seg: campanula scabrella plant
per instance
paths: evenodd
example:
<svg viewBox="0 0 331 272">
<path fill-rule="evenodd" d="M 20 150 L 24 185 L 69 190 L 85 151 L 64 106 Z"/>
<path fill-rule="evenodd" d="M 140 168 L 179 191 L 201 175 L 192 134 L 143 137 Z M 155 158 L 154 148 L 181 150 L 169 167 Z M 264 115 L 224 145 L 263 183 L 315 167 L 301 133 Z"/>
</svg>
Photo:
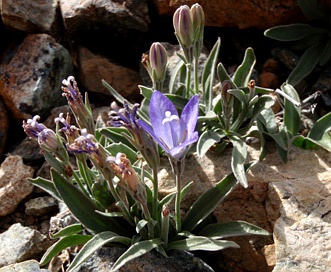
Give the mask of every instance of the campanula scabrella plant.
<svg viewBox="0 0 331 272">
<path fill-rule="evenodd" d="M 246 163 L 245 137 L 262 110 L 272 105 L 272 99 L 266 95 L 249 80 L 255 58 L 251 49 L 247 51 L 243 63 L 237 70 L 233 77 L 229 76 L 221 64 L 216 67 L 220 43 L 219 39 L 208 56 L 202 75 L 198 75 L 198 61 L 202 50 L 205 16 L 202 8 L 198 3 L 190 7 L 182 6 L 174 13 L 173 22 L 176 36 L 182 49 L 178 54 L 186 73 L 180 77 L 178 90 L 174 85 L 168 87 L 163 86 L 168 64 L 167 52 L 161 43 L 152 43 L 148 56 L 144 56 L 144 65 L 152 79 L 153 87 L 139 86 L 143 97 L 141 104 L 131 104 L 107 83 L 103 83 L 120 105 L 114 102 L 110 105 L 109 122 L 97 121 L 100 125 L 95 125 L 87 96 L 84 102 L 74 77 L 70 75 L 63 83 L 63 93 L 75 118 L 75 125 L 71 121 L 69 115 L 62 113 L 55 119 L 56 130 L 52 131 L 39 122 L 39 116 L 22 123 L 24 130 L 30 138 L 37 141 L 51 167 L 51 180 L 36 178 L 32 182 L 66 204 L 79 223 L 68 227 L 53 236 L 60 239 L 46 252 L 41 261 L 42 266 L 68 246 L 83 245 L 66 271 L 71 272 L 84 261 L 99 247 L 124 245 L 127 249 L 112 266 L 112 271 L 116 271 L 129 261 L 153 250 L 167 257 L 174 250 L 194 251 L 199 250 L 215 251 L 238 246 L 235 242 L 223 239 L 235 235 L 270 235 L 264 229 L 242 221 L 208 224 L 208 218 L 224 198 L 239 184 L 247 187 L 245 173 L 253 163 Z M 213 145 L 222 145 L 222 141 L 233 145 L 232 173 L 222 179 L 196 199 L 186 214 L 182 214 L 181 203 L 193 182 L 183 187 L 183 178 L 188 151 L 196 151 L 191 147 L 197 145 L 197 153 L 202 156 Z M 158 176 L 160 156 L 168 156 L 175 180 L 175 192 L 160 198 Z M 214 97 L 213 91 L 216 74 L 221 84 L 220 96 Z M 171 77 L 177 77 L 181 69 L 177 69 Z M 192 84 L 191 72 L 192 66 L 194 73 Z M 232 232 L 232 228 L 240 231 Z"/>
</svg>

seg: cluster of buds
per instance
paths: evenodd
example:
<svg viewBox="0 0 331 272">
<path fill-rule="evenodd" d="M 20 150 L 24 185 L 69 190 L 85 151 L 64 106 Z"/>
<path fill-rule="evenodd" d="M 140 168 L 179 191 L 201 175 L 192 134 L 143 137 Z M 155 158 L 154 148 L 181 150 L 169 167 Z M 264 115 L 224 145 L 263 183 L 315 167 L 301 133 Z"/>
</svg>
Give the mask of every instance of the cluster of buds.
<svg viewBox="0 0 331 272">
<path fill-rule="evenodd" d="M 185 57 L 187 62 L 190 63 L 193 61 L 193 57 L 198 58 L 201 52 L 203 40 L 205 19 L 204 12 L 202 8 L 199 4 L 194 4 L 190 9 L 187 5 L 183 5 L 178 8 L 175 13 L 173 17 L 173 25 L 175 30 L 175 34 L 179 43 L 181 46 Z"/>
<path fill-rule="evenodd" d="M 51 153 L 61 161 L 66 162 L 68 161 L 68 155 L 59 135 L 52 130 L 48 128 L 43 124 L 38 122 L 41 116 L 37 115 L 30 119 L 26 120 L 28 121 L 23 121 L 23 128 L 26 134 L 32 139 L 38 142 L 39 145 L 42 149 Z"/>
<path fill-rule="evenodd" d="M 142 59 L 142 63 L 148 72 L 151 79 L 152 79 L 153 85 L 153 89 L 161 91 L 163 90 L 163 83 L 165 79 L 168 62 L 168 58 L 166 50 L 162 44 L 158 42 L 154 42 L 151 46 L 148 55 L 144 54 L 143 55 Z"/>
<path fill-rule="evenodd" d="M 119 153 L 115 156 L 108 156 L 106 160 L 109 164 L 111 169 L 112 169 L 114 174 L 118 177 L 120 181 L 118 184 L 121 188 L 128 192 L 133 198 L 143 205 L 145 205 L 146 201 L 146 197 L 145 188 L 138 177 L 136 172 L 131 165 L 129 160 L 124 153 Z"/>
<path fill-rule="evenodd" d="M 81 128 L 86 128 L 89 133 L 94 133 L 94 123 L 92 113 L 88 103 L 87 94 L 85 97 L 85 104 L 74 77 L 70 75 L 67 79 L 62 81 L 63 87 L 62 85 L 63 95 L 67 100 L 69 105 L 72 111 L 75 116 L 77 124 Z"/>
</svg>

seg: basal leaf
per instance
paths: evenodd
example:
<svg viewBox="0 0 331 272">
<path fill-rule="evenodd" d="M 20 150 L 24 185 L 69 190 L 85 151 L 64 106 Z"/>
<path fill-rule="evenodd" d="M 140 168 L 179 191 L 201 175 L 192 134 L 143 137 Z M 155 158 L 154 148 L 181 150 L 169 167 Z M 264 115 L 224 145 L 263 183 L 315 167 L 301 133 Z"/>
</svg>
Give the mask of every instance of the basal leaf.
<svg viewBox="0 0 331 272">
<path fill-rule="evenodd" d="M 327 31 L 328 30 L 320 28 L 314 27 L 308 24 L 298 23 L 297 24 L 293 24 L 278 26 L 276 26 L 266 30 L 264 33 L 265 36 L 279 41 L 295 41 L 300 40 L 312 34 L 319 33 L 327 33 Z"/>
<path fill-rule="evenodd" d="M 104 232 L 103 232 L 96 235 L 91 239 L 83 246 L 70 265 L 67 271 L 68 272 L 72 271 L 86 260 L 97 250 L 103 246 L 108 243 L 118 243 L 123 244 L 127 246 L 129 246 L 131 242 L 131 239 L 126 237 L 120 236 L 119 236 L 115 233 L 108 231 Z"/>
<path fill-rule="evenodd" d="M 111 271 L 115 271 L 117 270 L 131 260 L 141 256 L 149 252 L 163 243 L 161 239 L 157 238 L 157 239 L 142 241 L 134 244 L 126 251 L 120 256 L 114 264 Z"/>
<path fill-rule="evenodd" d="M 199 236 L 205 236 L 210 237 L 216 239 L 238 236 L 253 235 L 263 235 L 267 236 L 271 235 L 270 233 L 263 229 L 247 222 L 241 221 L 233 221 L 235 222 L 230 222 L 218 223 L 210 224 L 205 227 L 199 232 Z"/>
<path fill-rule="evenodd" d="M 319 119 L 316 122 L 310 131 L 307 136 L 309 138 L 317 141 L 321 140 L 325 132 L 329 131 L 331 127 L 331 112 L 329 112 Z"/>
<path fill-rule="evenodd" d="M 128 234 L 124 227 L 120 224 L 114 219 L 104 216 L 96 212 L 97 208 L 91 199 L 89 198 L 74 185 L 69 182 L 62 177 L 56 170 L 52 169 L 51 172 L 53 182 L 62 199 L 73 214 L 81 223 L 89 229 L 97 233 L 100 232 L 111 230 L 119 234 Z"/>
<path fill-rule="evenodd" d="M 300 125 L 301 114 L 301 110 L 300 107 L 295 106 L 291 101 L 285 98 L 284 105 L 284 124 L 286 127 L 291 136 L 292 137 L 296 136 L 299 131 Z M 298 94 L 293 86 L 289 84 L 283 84 L 281 87 L 282 91 L 292 98 L 296 101 L 300 101 L 299 95 Z"/>
<path fill-rule="evenodd" d="M 302 80 L 315 69 L 316 66 L 319 62 L 321 58 L 321 52 L 323 51 L 324 43 L 319 43 L 314 45 L 307 49 L 300 59 L 297 65 L 292 71 L 289 76 L 287 80 L 287 83 L 292 85 L 294 86 L 297 84 Z"/>
<path fill-rule="evenodd" d="M 80 223 L 76 223 L 78 224 L 73 224 L 66 227 L 62 229 L 58 232 L 54 234 L 50 234 L 50 237 L 53 239 L 59 238 L 75 234 L 77 234 L 83 230 L 84 229 Z"/>
<path fill-rule="evenodd" d="M 182 231 L 188 231 L 190 232 L 195 229 L 198 225 L 200 223 L 208 216 L 212 213 L 222 200 L 234 189 L 238 182 L 233 173 L 231 173 L 225 177 L 213 187 L 208 190 L 204 193 L 193 203 L 185 217 L 182 224 Z M 254 163 L 250 163 L 245 165 L 246 172 Z"/>
<path fill-rule="evenodd" d="M 52 258 L 56 256 L 63 250 L 69 247 L 80 245 L 84 244 L 89 241 L 92 237 L 91 235 L 86 235 L 74 234 L 76 235 L 71 235 L 63 238 L 58 241 L 50 247 L 48 249 L 45 253 L 40 261 L 40 266 L 43 266 L 49 262 Z"/>
<path fill-rule="evenodd" d="M 62 199 L 55 187 L 53 182 L 49 180 L 39 177 L 38 177 L 34 179 L 29 179 L 29 181 L 38 187 L 44 190 L 49 193 L 49 194 L 55 198 L 60 201 L 62 201 Z"/>
<path fill-rule="evenodd" d="M 194 237 L 189 237 L 182 240 L 180 240 L 169 243 L 167 250 L 179 250 L 194 251 L 198 250 L 211 251 L 216 251 L 231 247 L 235 248 L 239 248 L 239 247 L 235 242 L 229 241 L 220 240 L 212 239 L 207 237 L 199 236 L 192 236 Z"/>
<path fill-rule="evenodd" d="M 237 136 L 232 135 L 228 137 L 233 145 L 231 164 L 232 170 L 234 175 L 240 184 L 245 188 L 249 187 L 248 186 L 245 168 L 244 165 L 245 162 L 247 157 L 247 147 L 244 141 Z"/>
</svg>

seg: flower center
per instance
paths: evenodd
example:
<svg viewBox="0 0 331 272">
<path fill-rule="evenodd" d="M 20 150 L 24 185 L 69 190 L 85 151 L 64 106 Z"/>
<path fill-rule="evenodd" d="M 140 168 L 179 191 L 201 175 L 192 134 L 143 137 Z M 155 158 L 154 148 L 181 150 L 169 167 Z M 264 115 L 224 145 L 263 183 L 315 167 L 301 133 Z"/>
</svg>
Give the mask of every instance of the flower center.
<svg viewBox="0 0 331 272">
<path fill-rule="evenodd" d="M 168 122 L 170 122 L 174 120 L 175 120 L 179 121 L 179 117 L 176 115 L 171 115 L 171 112 L 170 111 L 166 111 L 165 113 L 165 117 L 162 122 L 163 125 Z"/>
</svg>

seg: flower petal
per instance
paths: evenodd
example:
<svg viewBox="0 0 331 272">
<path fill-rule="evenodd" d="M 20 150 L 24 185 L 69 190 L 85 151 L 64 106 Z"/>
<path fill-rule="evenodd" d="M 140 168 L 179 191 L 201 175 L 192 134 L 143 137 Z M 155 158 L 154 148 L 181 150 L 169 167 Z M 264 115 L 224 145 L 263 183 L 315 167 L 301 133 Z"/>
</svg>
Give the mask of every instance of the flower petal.
<svg viewBox="0 0 331 272">
<path fill-rule="evenodd" d="M 181 159 L 186 152 L 187 151 L 187 147 L 192 144 L 198 140 L 198 132 L 194 132 L 191 136 L 191 138 L 187 141 L 171 149 L 169 153 L 172 157 L 179 160 L 180 159 Z"/>
<path fill-rule="evenodd" d="M 139 119 L 137 121 L 138 125 L 150 135 L 161 147 L 165 152 L 169 153 L 170 151 L 169 149 L 159 137 L 155 134 L 153 130 L 148 124 L 143 121 Z"/>
<path fill-rule="evenodd" d="M 194 95 L 185 106 L 183 110 L 180 118 L 181 128 L 181 135 L 183 135 L 184 131 L 187 130 L 187 139 L 189 140 L 192 136 L 192 135 L 195 130 L 196 125 L 198 117 L 199 107 L 199 95 Z"/>
<path fill-rule="evenodd" d="M 173 104 L 165 95 L 158 91 L 154 91 L 151 97 L 150 102 L 150 106 L 149 113 L 151 124 L 155 134 L 156 135 L 163 140 L 166 145 L 170 148 L 173 146 L 173 140 L 172 133 L 166 128 L 168 127 L 163 125 L 163 121 L 167 115 L 165 114 L 168 110 L 172 115 L 177 115 L 178 117 L 178 112 Z M 177 133 L 179 133 L 179 129 L 178 127 Z"/>
</svg>

